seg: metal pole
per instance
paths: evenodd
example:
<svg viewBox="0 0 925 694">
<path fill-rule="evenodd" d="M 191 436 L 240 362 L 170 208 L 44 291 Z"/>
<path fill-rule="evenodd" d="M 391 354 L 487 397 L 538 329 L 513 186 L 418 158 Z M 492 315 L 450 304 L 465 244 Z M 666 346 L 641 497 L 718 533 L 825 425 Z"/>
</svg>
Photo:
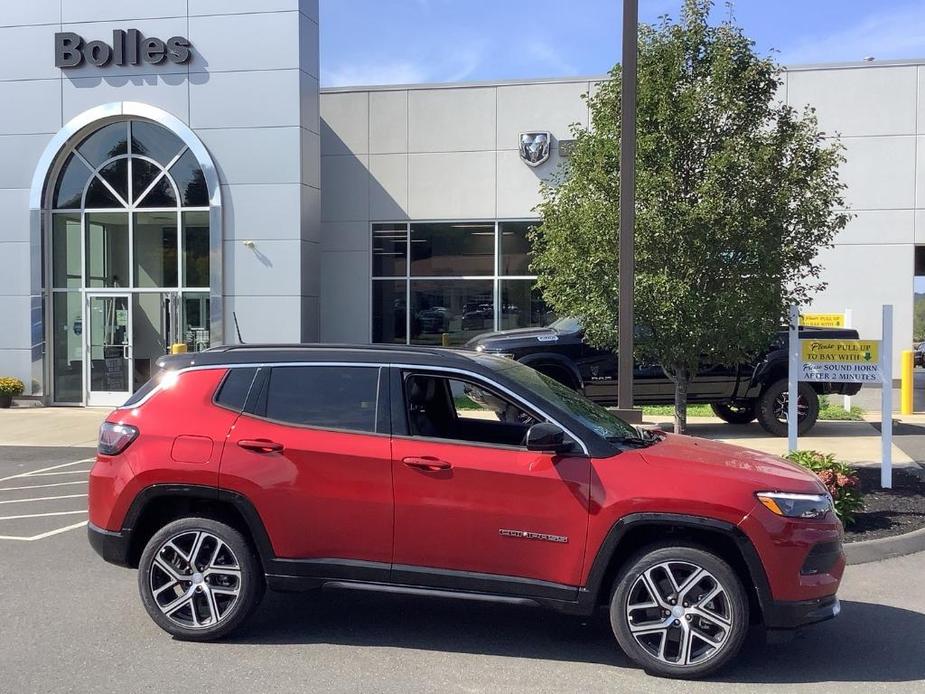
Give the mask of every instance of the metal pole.
<svg viewBox="0 0 925 694">
<path fill-rule="evenodd" d="M 788 452 L 792 453 L 797 450 L 798 428 L 798 385 L 801 356 L 799 334 L 799 308 L 795 305 L 791 305 L 789 315 L 788 350 L 789 356 L 788 379 L 788 407 L 787 411 L 788 433 Z"/>
<path fill-rule="evenodd" d="M 893 305 L 883 305 L 881 342 L 880 347 L 880 359 L 882 378 L 881 427 L 882 460 L 881 471 L 881 487 L 887 489 L 892 487 L 892 412 L 893 398 L 892 367 Z"/>
<path fill-rule="evenodd" d="M 635 209 L 636 95 L 638 26 L 638 0 L 623 0 L 621 107 L 620 178 L 619 262 L 618 370 L 618 407 L 622 410 L 628 410 L 633 408 L 633 350 L 634 254 Z"/>
</svg>

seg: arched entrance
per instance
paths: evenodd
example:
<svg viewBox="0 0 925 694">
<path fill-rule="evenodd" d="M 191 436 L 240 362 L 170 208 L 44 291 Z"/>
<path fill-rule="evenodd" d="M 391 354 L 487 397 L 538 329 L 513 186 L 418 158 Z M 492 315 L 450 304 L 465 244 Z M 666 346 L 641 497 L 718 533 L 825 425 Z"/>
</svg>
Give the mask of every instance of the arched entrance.
<svg viewBox="0 0 925 694">
<path fill-rule="evenodd" d="M 58 135 L 42 182 L 39 200 L 43 230 L 46 299 L 46 362 L 53 403 L 117 406 L 149 378 L 155 360 L 169 351 L 171 344 L 185 343 L 190 351 L 203 349 L 221 340 L 221 239 L 219 185 L 210 158 L 195 135 L 170 115 L 143 105 L 120 104 L 115 115 L 111 106 L 95 109 L 100 118 L 85 113 Z"/>
</svg>

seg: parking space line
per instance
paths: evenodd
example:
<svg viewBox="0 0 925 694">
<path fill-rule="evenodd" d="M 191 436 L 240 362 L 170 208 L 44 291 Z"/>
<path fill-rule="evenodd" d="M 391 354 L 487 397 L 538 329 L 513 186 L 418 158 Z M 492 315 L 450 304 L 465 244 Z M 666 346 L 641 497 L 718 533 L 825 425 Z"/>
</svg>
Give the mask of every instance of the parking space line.
<svg viewBox="0 0 925 694">
<path fill-rule="evenodd" d="M 83 498 L 87 497 L 87 494 L 72 494 L 66 495 L 40 497 L 34 498 L 20 499 L 4 500 L 0 501 L 0 504 L 9 504 L 16 503 L 35 502 L 77 498 Z"/>
<path fill-rule="evenodd" d="M 44 539 L 49 537 L 88 525 L 88 521 L 83 521 L 78 523 L 46 532 L 33 536 L 26 537 L 20 536 L 6 536 L 0 535 L 0 540 L 10 540 L 23 541 L 27 542 Z"/>
<path fill-rule="evenodd" d="M 83 480 L 81 481 L 63 482 L 33 485 L 14 487 L 8 487 L 0 488 L 0 492 L 9 491 L 14 491 L 64 486 L 75 485 L 87 485 L 89 481 Z"/>
<path fill-rule="evenodd" d="M 44 477 L 64 475 L 75 474 L 87 474 L 90 472 L 90 468 L 85 470 L 67 471 L 53 472 L 31 473 L 27 475 L 23 475 L 22 477 Z"/>
<path fill-rule="evenodd" d="M 0 478 L 0 482 L 4 482 L 9 480 L 32 476 L 38 476 L 44 473 L 66 467 L 83 463 L 94 462 L 94 458 L 88 458 L 48 467 L 38 469 L 38 470 L 24 472 Z M 58 474 L 75 474 L 78 472 L 89 472 L 89 470 L 66 473 L 55 473 Z"/>
<path fill-rule="evenodd" d="M 29 518 L 33 518 L 57 516 L 68 515 L 83 514 L 87 513 L 87 509 L 72 511 L 48 512 L 44 513 L 28 514 L 9 516 L 0 516 L 0 521 L 7 520 L 13 520 Z"/>
</svg>

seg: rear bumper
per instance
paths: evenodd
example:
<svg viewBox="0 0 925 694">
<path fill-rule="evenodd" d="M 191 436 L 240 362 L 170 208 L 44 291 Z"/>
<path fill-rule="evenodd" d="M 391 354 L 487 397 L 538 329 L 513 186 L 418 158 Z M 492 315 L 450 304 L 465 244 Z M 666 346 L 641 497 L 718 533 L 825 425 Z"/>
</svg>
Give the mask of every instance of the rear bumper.
<svg viewBox="0 0 925 694">
<path fill-rule="evenodd" d="M 120 531 L 112 531 L 97 527 L 92 523 L 88 523 L 88 540 L 94 551 L 106 561 L 124 567 L 131 567 L 130 556 L 129 558 L 130 543 L 128 534 Z"/>
<path fill-rule="evenodd" d="M 836 595 L 806 601 L 786 602 L 774 601 L 764 606 L 763 613 L 765 628 L 775 630 L 790 630 L 832 619 L 840 613 L 840 603 Z"/>
</svg>

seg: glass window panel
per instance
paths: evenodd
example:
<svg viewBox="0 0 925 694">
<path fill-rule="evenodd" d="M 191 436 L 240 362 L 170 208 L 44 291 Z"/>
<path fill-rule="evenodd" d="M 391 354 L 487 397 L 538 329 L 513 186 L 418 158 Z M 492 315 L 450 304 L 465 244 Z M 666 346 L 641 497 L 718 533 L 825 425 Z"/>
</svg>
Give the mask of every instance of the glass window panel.
<svg viewBox="0 0 925 694">
<path fill-rule="evenodd" d="M 528 230 L 541 222 L 536 222 L 499 222 L 500 243 L 500 261 L 499 266 L 501 275 L 528 275 L 533 274 L 530 270 L 529 265 L 532 260 L 531 247 L 527 237 Z"/>
<path fill-rule="evenodd" d="M 64 403 L 78 403 L 82 401 L 83 385 L 83 342 L 82 295 L 77 292 L 55 292 L 52 296 L 52 334 L 54 354 L 53 365 L 54 401 Z"/>
<path fill-rule="evenodd" d="M 437 224 L 411 224 L 411 276 L 474 276 L 481 275 L 492 276 L 494 273 L 495 223 L 441 223 Z"/>
<path fill-rule="evenodd" d="M 272 368 L 268 389 L 266 411 L 267 418 L 283 422 L 325 428 L 375 432 L 376 421 L 379 369 L 370 367 L 317 366 L 294 366 Z"/>
<path fill-rule="evenodd" d="M 406 276 L 407 260 L 407 224 L 373 224 L 372 229 L 372 276 L 393 277 L 402 277 Z"/>
<path fill-rule="evenodd" d="M 82 284 L 81 261 L 81 230 L 79 213 L 72 214 L 58 213 L 53 215 L 52 236 L 52 287 L 57 288 L 79 288 Z"/>
<path fill-rule="evenodd" d="M 210 287 L 210 252 L 209 213 L 204 211 L 182 212 L 183 228 L 183 256 L 184 278 L 183 287 Z"/>
<path fill-rule="evenodd" d="M 134 367 L 134 376 L 133 390 L 139 388 L 149 380 L 154 373 L 156 360 L 169 351 L 167 326 L 168 314 L 166 301 L 172 296 L 158 291 L 132 294 L 133 311 L 132 316 L 132 332 Z"/>
<path fill-rule="evenodd" d="M 100 178 L 94 177 L 87 189 L 85 201 L 85 208 L 123 208 L 124 206 L 113 194 Z"/>
<path fill-rule="evenodd" d="M 182 304 L 183 313 L 181 320 L 182 339 L 187 345 L 188 352 L 201 351 L 210 347 L 210 298 L 208 293 L 184 293 Z"/>
<path fill-rule="evenodd" d="M 159 167 L 145 160 L 133 158 L 132 165 L 132 185 L 134 198 L 136 203 L 146 191 L 150 185 L 162 171 Z"/>
<path fill-rule="evenodd" d="M 55 208 L 75 209 L 80 208 L 83 191 L 91 172 L 79 157 L 72 153 L 66 160 L 55 186 L 53 203 Z"/>
<path fill-rule="evenodd" d="M 411 282 L 411 343 L 430 345 L 462 345 L 477 334 L 493 330 L 494 314 L 493 282 L 489 280 L 426 280 Z"/>
<path fill-rule="evenodd" d="M 171 175 L 178 188 L 182 206 L 197 207 L 209 205 L 209 195 L 204 175 L 195 156 L 188 149 L 170 170 Z"/>
<path fill-rule="evenodd" d="M 372 285 L 372 342 L 377 343 L 391 343 L 406 344 L 407 317 L 406 296 L 407 281 L 373 280 Z"/>
<path fill-rule="evenodd" d="M 134 252 L 133 256 L 135 267 L 134 278 L 136 287 L 148 288 L 153 287 L 178 287 L 177 216 L 175 212 L 146 212 L 134 214 Z"/>
<path fill-rule="evenodd" d="M 86 213 L 86 278 L 88 287 L 129 287 L 129 248 L 128 213 L 121 212 Z"/>
<path fill-rule="evenodd" d="M 112 393 L 131 392 L 132 388 L 129 382 L 129 360 L 124 346 L 129 343 L 127 331 L 129 320 L 129 296 L 90 296 L 88 303 L 87 319 L 89 324 L 84 328 L 89 331 L 89 390 L 93 392 L 107 392 Z"/>
<path fill-rule="evenodd" d="M 216 404 L 238 412 L 242 411 L 246 402 L 247 396 L 254 378 L 257 372 L 257 368 L 235 368 L 229 370 L 215 398 Z"/>
<path fill-rule="evenodd" d="M 183 144 L 176 136 L 166 129 L 156 124 L 144 121 L 133 121 L 131 125 L 132 137 L 132 153 L 147 156 L 165 166 L 180 152 Z"/>
<path fill-rule="evenodd" d="M 543 300 L 541 292 L 535 285 L 534 280 L 501 280 L 501 306 L 500 329 L 504 330 L 519 328 L 546 326 L 555 320 L 556 316 Z"/>
<path fill-rule="evenodd" d="M 95 168 L 110 158 L 127 153 L 127 146 L 128 130 L 127 123 L 123 121 L 108 125 L 96 131 L 87 137 L 77 148 L 81 155 Z"/>
<path fill-rule="evenodd" d="M 175 194 L 168 177 L 165 175 L 156 181 L 154 185 L 136 205 L 143 208 L 164 207 L 177 207 L 177 202 Z M 143 160 L 133 159 L 133 166 L 140 162 L 144 163 Z M 139 193 L 140 195 L 145 191 L 142 189 Z"/>
<path fill-rule="evenodd" d="M 124 200 L 128 201 L 129 197 L 128 192 L 128 159 L 120 159 L 110 163 L 100 170 L 100 174 Z"/>
</svg>

